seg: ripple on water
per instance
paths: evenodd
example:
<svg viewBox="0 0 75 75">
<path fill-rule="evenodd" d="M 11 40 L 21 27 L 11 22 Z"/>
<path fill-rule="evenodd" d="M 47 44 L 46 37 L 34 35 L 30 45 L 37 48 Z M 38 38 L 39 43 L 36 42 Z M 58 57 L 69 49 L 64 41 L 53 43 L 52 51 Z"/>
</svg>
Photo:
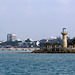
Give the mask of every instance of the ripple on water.
<svg viewBox="0 0 75 75">
<path fill-rule="evenodd" d="M 13 52 L 7 51 L 9 52 L 0 52 L 0 75 L 75 75 L 75 66 L 74 68 L 75 64 L 75 60 L 74 57 L 75 59 L 75 54 L 37 54 L 25 53 L 21 53 Z"/>
</svg>

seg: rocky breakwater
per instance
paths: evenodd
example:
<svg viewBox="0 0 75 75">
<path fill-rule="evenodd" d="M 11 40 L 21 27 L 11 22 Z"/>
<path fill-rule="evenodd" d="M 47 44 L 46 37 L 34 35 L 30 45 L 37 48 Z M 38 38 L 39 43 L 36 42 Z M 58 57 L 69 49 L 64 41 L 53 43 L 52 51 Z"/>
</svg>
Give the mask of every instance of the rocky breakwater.
<svg viewBox="0 0 75 75">
<path fill-rule="evenodd" d="M 42 49 L 33 51 L 32 53 L 75 53 L 75 48 L 54 48 L 50 49 L 49 50 L 47 49 Z"/>
</svg>

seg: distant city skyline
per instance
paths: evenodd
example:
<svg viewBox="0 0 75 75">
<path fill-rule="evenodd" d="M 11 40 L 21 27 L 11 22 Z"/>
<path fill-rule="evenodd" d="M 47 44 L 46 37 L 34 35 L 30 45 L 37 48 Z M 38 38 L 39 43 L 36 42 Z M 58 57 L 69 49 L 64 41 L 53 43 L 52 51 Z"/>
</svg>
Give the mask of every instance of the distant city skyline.
<svg viewBox="0 0 75 75">
<path fill-rule="evenodd" d="M 7 34 L 7 41 L 12 41 L 13 42 L 17 40 L 17 38 L 16 34 Z"/>
<path fill-rule="evenodd" d="M 39 40 L 45 38 L 50 38 L 52 36 L 60 36 L 62 37 L 61 33 L 62 29 L 62 28 L 66 28 L 68 32 L 68 36 L 72 37 L 71 38 L 75 36 L 75 9 L 74 11 L 75 5 L 75 0 L 0 0 L 0 40 L 7 40 L 7 34 L 12 33 L 12 32 L 16 34 L 18 39 L 25 40 L 23 39 L 30 38 L 34 40 Z"/>
</svg>

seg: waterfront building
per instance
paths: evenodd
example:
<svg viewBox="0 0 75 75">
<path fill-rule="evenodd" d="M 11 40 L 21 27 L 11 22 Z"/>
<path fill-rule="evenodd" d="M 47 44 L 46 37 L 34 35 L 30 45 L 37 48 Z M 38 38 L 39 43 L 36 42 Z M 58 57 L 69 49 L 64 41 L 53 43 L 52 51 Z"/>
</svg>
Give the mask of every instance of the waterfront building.
<svg viewBox="0 0 75 75">
<path fill-rule="evenodd" d="M 48 43 L 53 43 L 57 42 L 57 39 L 50 39 L 49 38 Z"/>
<path fill-rule="evenodd" d="M 14 34 L 7 34 L 7 41 L 12 41 L 13 42 L 17 40 L 17 36 Z"/>
<path fill-rule="evenodd" d="M 47 39 L 43 39 L 39 41 L 41 42 L 39 43 L 45 43 L 49 41 Z"/>
<path fill-rule="evenodd" d="M 62 39 L 59 35 L 59 37 L 57 37 L 57 43 L 61 45 L 62 43 Z"/>
<path fill-rule="evenodd" d="M 25 40 L 24 42 L 20 42 L 18 43 L 18 47 L 29 48 L 35 47 L 39 47 L 39 43 L 41 42 L 37 41 L 30 41 L 30 39 Z"/>
<path fill-rule="evenodd" d="M 63 40 L 63 48 L 67 48 L 67 36 L 68 32 L 67 32 L 66 28 L 63 28 L 62 32 L 61 32 Z"/>
<path fill-rule="evenodd" d="M 40 42 L 38 41 L 33 41 L 33 43 L 32 43 L 34 47 L 39 47 Z"/>
<path fill-rule="evenodd" d="M 19 42 L 18 45 L 18 47 L 23 47 L 23 42 Z"/>
</svg>

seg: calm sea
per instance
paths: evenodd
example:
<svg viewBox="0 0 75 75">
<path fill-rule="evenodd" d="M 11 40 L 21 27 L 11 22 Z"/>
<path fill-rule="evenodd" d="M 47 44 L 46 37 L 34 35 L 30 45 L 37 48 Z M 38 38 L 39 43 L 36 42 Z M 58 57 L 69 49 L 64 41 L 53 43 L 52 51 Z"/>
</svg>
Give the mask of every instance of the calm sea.
<svg viewBox="0 0 75 75">
<path fill-rule="evenodd" d="M 75 75 L 75 54 L 40 54 L 42 53 L 38 54 L 24 53 L 25 52 L 19 51 L 0 51 L 0 75 Z"/>
</svg>

